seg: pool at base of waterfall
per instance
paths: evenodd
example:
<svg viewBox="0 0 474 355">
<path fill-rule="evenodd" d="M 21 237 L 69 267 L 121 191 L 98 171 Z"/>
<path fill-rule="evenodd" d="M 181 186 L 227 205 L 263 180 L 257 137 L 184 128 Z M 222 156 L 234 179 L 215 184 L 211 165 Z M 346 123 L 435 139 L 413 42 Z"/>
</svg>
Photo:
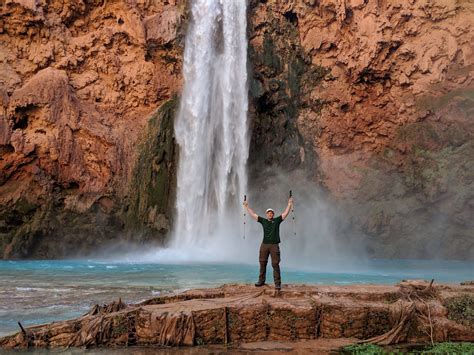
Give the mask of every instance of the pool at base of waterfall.
<svg viewBox="0 0 474 355">
<path fill-rule="evenodd" d="M 232 283 L 254 283 L 258 278 L 258 265 L 202 263 L 170 264 L 127 262 L 100 260 L 39 260 L 37 261 L 0 261 L 0 336 L 18 331 L 18 320 L 25 326 L 73 318 L 85 313 L 95 304 L 109 303 L 120 298 L 125 302 L 132 303 L 141 301 L 152 297 L 195 288 L 207 288 Z M 369 284 L 395 284 L 404 279 L 433 279 L 441 283 L 454 283 L 474 279 L 474 262 L 460 261 L 416 260 L 367 260 L 339 269 L 333 266 L 326 269 L 301 270 L 286 268 L 283 262 L 281 266 L 283 284 L 319 284 L 324 285 Z M 270 262 L 267 268 L 267 283 L 272 284 L 272 269 Z"/>
</svg>

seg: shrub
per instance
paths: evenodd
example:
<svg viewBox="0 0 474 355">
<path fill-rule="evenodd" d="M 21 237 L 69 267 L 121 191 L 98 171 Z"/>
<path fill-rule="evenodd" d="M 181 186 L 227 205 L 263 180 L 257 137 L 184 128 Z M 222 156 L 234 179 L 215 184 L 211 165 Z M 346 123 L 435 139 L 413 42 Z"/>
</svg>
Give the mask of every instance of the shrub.
<svg viewBox="0 0 474 355">
<path fill-rule="evenodd" d="M 448 318 L 457 322 L 463 324 L 467 326 L 474 327 L 474 296 L 470 295 L 462 295 L 462 296 L 450 298 L 445 301 L 445 305 L 448 310 Z"/>
<path fill-rule="evenodd" d="M 379 354 L 385 354 L 385 352 L 382 347 L 379 346 L 374 344 L 352 344 L 354 345 L 349 345 L 344 347 L 343 349 L 343 353 L 346 354 L 362 354 L 366 355 Z"/>
<path fill-rule="evenodd" d="M 420 353 L 424 354 L 474 354 L 474 343 L 463 343 L 445 342 L 443 343 L 438 343 L 425 349 L 425 350 Z"/>
</svg>

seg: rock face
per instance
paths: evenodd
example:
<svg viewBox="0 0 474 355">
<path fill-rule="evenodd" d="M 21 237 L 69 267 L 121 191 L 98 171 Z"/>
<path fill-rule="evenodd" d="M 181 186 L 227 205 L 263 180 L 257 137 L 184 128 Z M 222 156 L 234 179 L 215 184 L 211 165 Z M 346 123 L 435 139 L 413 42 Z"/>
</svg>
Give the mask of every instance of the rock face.
<svg viewBox="0 0 474 355">
<path fill-rule="evenodd" d="M 0 29 L 0 95 L 2 106 L 0 114 L 0 251 L 3 258 L 32 257 L 48 258 L 87 253 L 106 244 L 127 239 L 126 232 L 131 230 L 142 239 L 150 235 L 163 236 L 168 230 L 171 216 L 174 152 L 172 125 L 173 96 L 179 92 L 181 81 L 182 34 L 180 25 L 183 19 L 184 4 L 166 1 L 138 2 L 129 1 L 108 3 L 101 1 L 7 1 L 1 8 Z M 159 138 L 152 141 L 159 148 L 149 147 L 150 135 Z M 144 155 L 147 160 L 146 164 L 137 164 Z M 165 173 L 167 178 L 150 180 Z M 136 182 L 138 176 L 143 182 L 140 186 Z"/>
<path fill-rule="evenodd" d="M 273 290 L 267 286 L 260 289 L 246 285 L 228 285 L 215 289 L 193 290 L 180 294 L 151 299 L 136 305 L 126 305 L 120 302 L 104 306 L 96 306 L 88 313 L 77 319 L 30 327 L 16 334 L 0 339 L 0 349 L 76 347 L 150 345 L 171 346 L 242 343 L 270 341 L 292 341 L 322 338 L 330 339 L 351 338 L 355 342 L 362 340 L 378 344 L 423 343 L 447 341 L 474 341 L 473 324 L 455 321 L 455 308 L 450 308 L 450 302 L 468 297 L 472 300 L 473 291 L 472 286 L 434 286 L 421 282 L 405 282 L 397 286 L 292 286 L 284 287 L 279 297 L 273 297 Z"/>
<path fill-rule="evenodd" d="M 270 171 L 289 173 L 302 170 L 306 180 L 294 183 L 321 185 L 345 218 L 338 226 L 338 234 L 349 236 L 353 243 L 365 245 L 370 256 L 419 258 L 423 257 L 474 258 L 473 221 L 474 210 L 473 83 L 474 4 L 467 0 L 405 0 L 395 1 L 332 0 L 254 1 L 249 2 L 250 111 L 252 123 L 252 138 L 249 165 L 252 183 L 257 189 Z M 104 2 L 95 0 L 67 1 L 51 0 L 37 1 L 7 0 L 1 9 L 0 28 L 0 255 L 4 258 L 27 257 L 56 257 L 87 253 L 105 244 L 131 240 L 136 243 L 161 241 L 170 228 L 174 202 L 176 150 L 173 139 L 172 118 L 181 86 L 182 47 L 186 17 L 186 2 L 161 0 Z"/>
<path fill-rule="evenodd" d="M 250 158 L 254 179 L 263 166 L 279 168 L 288 173 L 296 169 L 306 169 L 311 180 L 321 184 L 345 212 L 347 219 L 339 232 L 354 237 L 358 234 L 372 256 L 418 258 L 433 257 L 474 259 L 474 241 L 472 237 L 474 208 L 474 166 L 473 81 L 474 3 L 467 1 L 400 1 L 392 2 L 343 0 L 302 1 L 252 1 L 250 12 L 250 43 L 252 47 L 253 81 L 250 86 L 254 107 L 254 125 Z"/>
</svg>

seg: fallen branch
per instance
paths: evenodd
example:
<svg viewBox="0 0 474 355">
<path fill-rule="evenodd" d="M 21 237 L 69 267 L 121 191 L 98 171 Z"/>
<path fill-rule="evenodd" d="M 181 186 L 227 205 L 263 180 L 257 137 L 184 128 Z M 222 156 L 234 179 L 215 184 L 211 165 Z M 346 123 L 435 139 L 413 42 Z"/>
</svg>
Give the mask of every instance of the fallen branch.
<svg viewBox="0 0 474 355">
<path fill-rule="evenodd" d="M 406 303 L 403 301 L 399 301 L 399 308 L 396 313 L 398 313 L 396 317 L 398 320 L 392 329 L 385 333 L 379 336 L 364 340 L 363 340 L 358 343 L 370 343 L 382 345 L 387 345 L 394 344 L 405 341 L 407 336 L 408 330 L 414 317 L 413 316 L 415 312 L 415 303 Z"/>
<path fill-rule="evenodd" d="M 22 333 L 23 333 L 24 336 L 28 335 L 27 334 L 24 328 L 20 322 L 18 320 L 18 324 L 20 328 Z"/>
<path fill-rule="evenodd" d="M 390 330 L 384 334 L 359 342 L 362 343 L 370 343 L 384 345 L 394 344 L 405 341 L 408 335 L 408 332 L 413 321 L 417 319 L 421 320 L 424 316 L 427 320 L 430 330 L 427 334 L 430 338 L 432 344 L 434 344 L 434 329 L 431 317 L 431 312 L 429 304 L 424 300 L 439 297 L 438 291 L 433 287 L 434 279 L 427 285 L 426 281 L 412 280 L 403 280 L 399 285 L 399 293 L 401 297 L 399 301 L 400 307 L 398 314 L 395 318 L 398 319 Z M 428 314 L 426 317 L 423 311 L 418 305 L 421 301 L 428 309 Z"/>
</svg>

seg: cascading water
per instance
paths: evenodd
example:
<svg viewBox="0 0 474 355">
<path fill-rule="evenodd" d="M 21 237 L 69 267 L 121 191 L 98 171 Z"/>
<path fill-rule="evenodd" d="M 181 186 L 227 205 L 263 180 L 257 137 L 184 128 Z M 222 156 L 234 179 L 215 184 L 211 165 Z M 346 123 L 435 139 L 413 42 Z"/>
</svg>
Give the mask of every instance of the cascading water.
<svg viewBox="0 0 474 355">
<path fill-rule="evenodd" d="M 184 57 L 184 84 L 178 114 L 175 121 L 175 133 L 179 148 L 179 163 L 177 181 L 177 207 L 172 238 L 168 247 L 140 253 L 140 260 L 158 261 L 162 263 L 217 262 L 255 263 L 258 259 L 258 251 L 262 236 L 261 226 L 247 216 L 247 239 L 243 238 L 243 209 L 241 205 L 244 193 L 249 195 L 249 202 L 256 212 L 262 214 L 266 207 L 274 207 L 280 214 L 286 205 L 287 191 L 291 188 L 295 193 L 299 215 L 295 226 L 288 222 L 282 224 L 282 240 L 285 266 L 310 267 L 314 265 L 316 255 L 319 264 L 328 265 L 334 259 L 341 265 L 340 252 L 334 242 L 328 209 L 318 194 L 304 184 L 295 186 L 295 181 L 286 178 L 275 169 L 272 176 L 266 176 L 265 182 L 247 193 L 246 165 L 249 153 L 249 144 L 247 114 L 248 104 L 247 73 L 246 0 L 192 0 L 190 22 L 186 37 Z M 298 237 L 294 237 L 291 227 L 296 229 Z"/>
<path fill-rule="evenodd" d="M 226 225 L 227 233 L 235 234 L 238 239 L 239 229 L 231 228 L 226 219 L 234 220 L 247 184 L 246 165 L 248 156 L 247 85 L 246 0 L 193 0 L 191 7 L 191 21 L 186 38 L 184 57 L 184 86 L 178 115 L 175 122 L 175 131 L 179 148 L 179 164 L 177 182 L 177 215 L 173 240 L 171 246 L 175 248 L 190 247 L 209 244 L 213 238 L 218 238 L 219 223 Z M 234 214 L 233 218 L 228 218 L 229 212 Z"/>
</svg>

